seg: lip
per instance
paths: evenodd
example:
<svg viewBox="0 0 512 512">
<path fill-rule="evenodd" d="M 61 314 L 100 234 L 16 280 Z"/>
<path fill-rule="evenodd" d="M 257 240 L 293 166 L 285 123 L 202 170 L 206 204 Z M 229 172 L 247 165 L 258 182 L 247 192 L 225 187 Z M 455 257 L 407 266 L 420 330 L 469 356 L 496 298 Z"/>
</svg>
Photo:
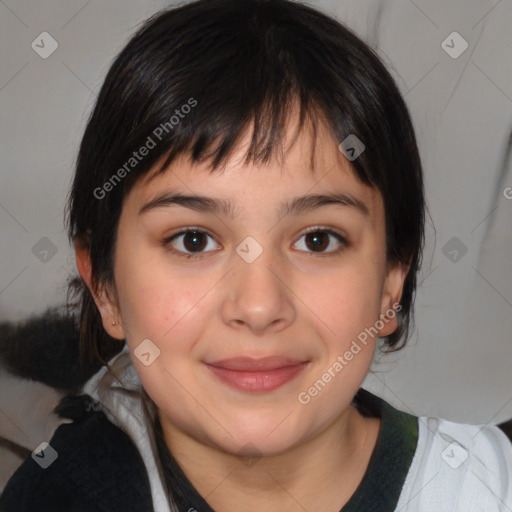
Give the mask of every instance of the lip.
<svg viewBox="0 0 512 512">
<path fill-rule="evenodd" d="M 268 356 L 263 358 L 241 357 L 237 357 L 215 361 L 207 364 L 218 368 L 222 368 L 230 370 L 249 372 L 259 372 L 270 371 L 278 369 L 297 365 L 306 361 L 284 356 Z"/>
<path fill-rule="evenodd" d="M 218 378 L 223 382 L 233 388 L 244 391 L 261 392 L 266 392 L 274 390 L 282 386 L 296 377 L 302 372 L 309 362 L 281 356 L 272 356 L 258 359 L 243 357 L 239 357 L 218 361 L 211 363 L 204 363 L 209 370 Z"/>
</svg>

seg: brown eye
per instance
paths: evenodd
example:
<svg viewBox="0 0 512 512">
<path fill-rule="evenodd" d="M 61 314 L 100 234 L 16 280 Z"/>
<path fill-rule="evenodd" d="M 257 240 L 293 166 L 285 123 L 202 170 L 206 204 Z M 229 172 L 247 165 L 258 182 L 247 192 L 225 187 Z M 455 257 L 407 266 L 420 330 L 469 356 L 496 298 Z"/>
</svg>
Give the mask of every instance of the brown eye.
<svg viewBox="0 0 512 512">
<path fill-rule="evenodd" d="M 201 251 L 205 247 L 206 243 L 206 238 L 203 233 L 195 231 L 191 231 L 184 234 L 183 245 L 187 251 L 193 252 L 197 251 Z"/>
<path fill-rule="evenodd" d="M 329 236 L 324 232 L 315 232 L 306 234 L 306 243 L 307 247 L 311 249 L 311 250 L 323 252 L 327 248 L 329 244 Z"/>
<path fill-rule="evenodd" d="M 210 246 L 210 250 L 205 250 L 208 246 L 209 242 L 208 239 L 214 239 L 207 233 L 197 229 L 188 229 L 175 234 L 168 238 L 163 240 L 162 244 L 167 247 L 173 252 L 177 253 L 181 256 L 188 258 L 193 257 L 200 257 L 206 252 L 211 252 L 212 248 Z M 220 248 L 214 244 L 213 249 Z"/>
<path fill-rule="evenodd" d="M 349 245 L 348 244 L 345 238 L 339 234 L 331 230 L 325 229 L 315 228 L 302 235 L 300 240 L 304 239 L 305 243 L 302 244 L 305 248 L 299 248 L 307 253 L 312 254 L 317 253 L 320 255 L 328 255 L 337 253 Z M 330 247 L 332 248 L 326 251 Z"/>
</svg>

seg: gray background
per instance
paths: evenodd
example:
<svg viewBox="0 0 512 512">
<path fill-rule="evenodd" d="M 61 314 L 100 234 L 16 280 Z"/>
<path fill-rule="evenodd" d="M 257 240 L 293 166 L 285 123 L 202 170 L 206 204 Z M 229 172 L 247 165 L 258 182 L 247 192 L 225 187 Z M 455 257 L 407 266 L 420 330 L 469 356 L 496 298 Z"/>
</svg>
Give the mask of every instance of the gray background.
<svg viewBox="0 0 512 512">
<path fill-rule="evenodd" d="M 425 171 L 427 199 L 432 220 L 427 227 L 428 240 L 416 307 L 416 329 L 405 350 L 377 360 L 365 386 L 398 407 L 418 415 L 440 416 L 461 422 L 496 423 L 512 416 L 512 271 L 512 201 L 503 194 L 512 184 L 512 171 L 508 154 L 512 115 L 512 1 L 506 0 L 413 1 L 324 0 L 310 3 L 338 17 L 377 48 L 402 90 L 413 117 Z M 2 154 L 0 173 L 0 320 L 19 320 L 64 301 L 66 278 L 75 271 L 74 258 L 63 228 L 63 207 L 84 125 L 110 63 L 143 19 L 171 2 L 154 0 L 0 0 L 0 147 Z M 48 59 L 42 59 L 30 45 L 43 31 L 49 32 L 60 46 Z M 455 60 L 440 45 L 455 30 L 468 42 L 468 49 Z"/>
</svg>

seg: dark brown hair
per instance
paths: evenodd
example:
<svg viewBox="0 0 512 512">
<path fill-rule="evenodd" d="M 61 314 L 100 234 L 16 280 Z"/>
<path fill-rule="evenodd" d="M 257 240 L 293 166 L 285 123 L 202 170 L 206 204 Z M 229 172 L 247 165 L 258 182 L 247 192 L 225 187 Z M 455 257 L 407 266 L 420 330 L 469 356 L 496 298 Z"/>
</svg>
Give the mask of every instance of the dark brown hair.
<svg viewBox="0 0 512 512">
<path fill-rule="evenodd" d="M 319 116 L 327 120 L 334 136 L 340 142 L 353 133 L 367 148 L 351 165 L 361 181 L 378 189 L 384 200 L 388 262 L 411 265 L 404 285 L 399 316 L 399 328 L 383 342 L 388 349 L 399 349 L 407 340 L 412 315 L 417 273 L 421 260 L 424 236 L 424 197 L 421 165 L 413 128 L 407 108 L 394 81 L 373 50 L 339 22 L 306 5 L 286 0 L 200 0 L 157 13 L 145 22 L 116 58 L 107 75 L 87 124 L 80 148 L 66 213 L 70 241 L 86 244 L 90 252 L 94 285 L 113 288 L 113 259 L 117 227 L 124 198 L 135 182 L 147 173 L 162 156 L 168 155 L 158 172 L 163 172 L 178 154 L 189 153 L 193 161 L 212 157 L 212 173 L 226 161 L 244 129 L 254 121 L 252 141 L 246 155 L 247 161 L 267 161 L 280 149 L 287 119 L 293 100 L 299 100 L 301 115 L 300 128 L 307 117 L 315 124 Z M 91 361 L 120 350 L 123 343 L 109 337 L 103 329 L 100 316 L 89 291 L 80 278 L 70 284 L 80 302 L 80 339 L 83 357 Z M 146 143 L 158 127 L 163 127 L 157 145 L 128 172 L 126 164 L 136 150 Z M 195 100 L 194 109 L 171 128 L 170 119 Z"/>
<path fill-rule="evenodd" d="M 159 12 L 146 21 L 115 59 L 107 75 L 87 124 L 80 148 L 66 212 L 69 238 L 74 243 L 84 244 L 90 251 L 94 287 L 104 286 L 115 294 L 113 278 L 114 255 L 118 222 L 126 195 L 137 181 L 147 174 L 162 157 L 166 157 L 157 172 L 163 172 L 178 154 L 188 154 L 194 162 L 210 158 L 212 174 L 226 162 L 244 130 L 253 124 L 252 140 L 246 154 L 246 162 L 267 162 L 281 150 L 290 110 L 296 102 L 300 107 L 300 130 L 307 118 L 316 130 L 317 119 L 325 120 L 336 140 L 341 142 L 353 134 L 365 144 L 365 150 L 351 165 L 358 179 L 380 191 L 384 204 L 388 263 L 410 265 L 401 297 L 398 330 L 383 340 L 387 350 L 397 350 L 405 344 L 411 325 L 417 274 L 421 261 L 424 239 L 424 195 L 421 164 L 412 123 L 405 103 L 395 82 L 374 51 L 342 24 L 315 9 L 295 1 L 283 0 L 200 0 Z M 103 329 L 101 317 L 85 284 L 77 277 L 70 286 L 80 304 L 80 341 L 83 361 L 105 360 L 122 349 L 123 341 L 111 339 Z M 134 152 L 150 141 L 156 143 L 144 158 L 131 161 Z M 156 430 L 161 462 L 167 460 L 161 434 Z"/>
</svg>

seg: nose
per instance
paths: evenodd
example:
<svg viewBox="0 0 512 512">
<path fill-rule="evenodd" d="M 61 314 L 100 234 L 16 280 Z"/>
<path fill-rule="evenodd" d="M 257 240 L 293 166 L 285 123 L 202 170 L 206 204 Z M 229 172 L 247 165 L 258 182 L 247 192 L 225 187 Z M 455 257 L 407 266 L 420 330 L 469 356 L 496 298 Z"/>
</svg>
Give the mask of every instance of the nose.
<svg viewBox="0 0 512 512">
<path fill-rule="evenodd" d="M 256 260 L 249 263 L 236 254 L 234 267 L 229 278 L 226 295 L 222 305 L 222 318 L 227 325 L 239 329 L 247 328 L 254 334 L 258 335 L 278 332 L 284 329 L 294 321 L 296 312 L 292 299 L 293 295 L 290 285 L 287 281 L 283 265 L 279 265 L 277 259 L 273 257 L 270 250 L 264 250 Z"/>
</svg>

